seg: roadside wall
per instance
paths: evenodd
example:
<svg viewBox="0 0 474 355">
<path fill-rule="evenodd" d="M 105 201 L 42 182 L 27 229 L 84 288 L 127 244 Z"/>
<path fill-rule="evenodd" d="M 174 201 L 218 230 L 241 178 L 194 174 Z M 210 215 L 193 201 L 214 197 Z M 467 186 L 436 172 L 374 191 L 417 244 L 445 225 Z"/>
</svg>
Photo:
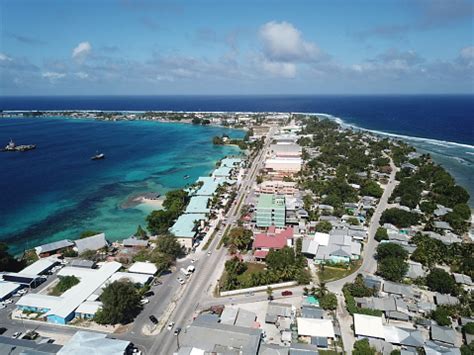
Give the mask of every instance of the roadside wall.
<svg viewBox="0 0 474 355">
<path fill-rule="evenodd" d="M 289 282 L 288 282 L 273 284 L 242 289 L 221 292 L 220 295 L 222 297 L 230 296 L 252 292 L 257 292 L 266 291 L 269 286 L 273 289 L 288 287 L 296 286 L 298 283 L 295 281 L 291 281 Z"/>
</svg>

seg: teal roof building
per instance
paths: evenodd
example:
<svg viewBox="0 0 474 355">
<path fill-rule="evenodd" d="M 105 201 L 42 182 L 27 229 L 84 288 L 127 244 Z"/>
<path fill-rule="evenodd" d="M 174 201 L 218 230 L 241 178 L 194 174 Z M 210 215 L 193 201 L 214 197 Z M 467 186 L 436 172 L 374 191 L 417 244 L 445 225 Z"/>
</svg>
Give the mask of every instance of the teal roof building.
<svg viewBox="0 0 474 355">
<path fill-rule="evenodd" d="M 282 228 L 285 227 L 285 217 L 286 213 L 285 202 L 285 197 L 269 194 L 261 194 L 259 197 L 256 209 L 256 221 L 257 227 L 268 227 L 273 226 Z"/>
</svg>

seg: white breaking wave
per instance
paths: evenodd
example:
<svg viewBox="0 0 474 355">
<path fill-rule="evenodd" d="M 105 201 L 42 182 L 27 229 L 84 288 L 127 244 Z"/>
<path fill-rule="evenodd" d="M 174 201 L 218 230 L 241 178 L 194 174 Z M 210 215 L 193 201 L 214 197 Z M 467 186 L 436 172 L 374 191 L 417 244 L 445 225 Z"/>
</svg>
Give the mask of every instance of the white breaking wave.
<svg viewBox="0 0 474 355">
<path fill-rule="evenodd" d="M 399 138 L 404 140 L 408 140 L 440 146 L 446 148 L 464 148 L 468 149 L 473 150 L 473 152 L 466 152 L 464 153 L 474 155 L 474 147 L 473 145 L 455 142 L 433 139 L 399 134 L 369 129 L 360 127 L 356 125 L 347 123 L 339 117 L 333 116 L 329 114 L 323 113 L 312 113 L 309 115 L 320 116 L 332 120 L 339 124 L 343 127 L 356 129 L 373 133 L 379 135 L 386 136 L 394 138 Z"/>
</svg>

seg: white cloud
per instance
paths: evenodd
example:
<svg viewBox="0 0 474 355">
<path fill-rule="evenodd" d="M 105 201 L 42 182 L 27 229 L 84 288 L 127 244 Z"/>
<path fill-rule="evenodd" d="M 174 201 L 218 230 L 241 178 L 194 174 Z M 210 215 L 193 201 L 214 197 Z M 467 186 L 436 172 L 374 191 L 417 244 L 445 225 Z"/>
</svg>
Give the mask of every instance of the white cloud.
<svg viewBox="0 0 474 355">
<path fill-rule="evenodd" d="M 267 72 L 271 74 L 272 76 L 288 78 L 294 78 L 296 75 L 296 66 L 294 63 L 282 62 L 276 62 L 265 60 L 263 60 L 262 65 L 263 69 Z"/>
<path fill-rule="evenodd" d="M 12 61 L 12 58 L 11 58 L 6 55 L 2 53 L 0 53 L 0 61 Z"/>
<path fill-rule="evenodd" d="M 308 61 L 316 59 L 321 53 L 320 49 L 313 42 L 305 41 L 302 37 L 301 32 L 290 23 L 284 21 L 282 22 L 271 21 L 263 25 L 260 29 L 259 34 L 263 44 L 264 53 L 267 58 L 273 61 L 279 62 Z"/>
<path fill-rule="evenodd" d="M 72 54 L 72 58 L 80 60 L 86 59 L 84 58 L 91 52 L 92 48 L 91 44 L 88 42 L 81 42 L 74 48 Z"/>
<path fill-rule="evenodd" d="M 461 49 L 459 57 L 461 63 L 469 67 L 473 67 L 474 65 L 474 46 L 469 46 Z"/>
<path fill-rule="evenodd" d="M 82 79 L 87 79 L 89 78 L 89 74 L 84 72 L 77 72 L 74 74 L 77 78 Z"/>
<path fill-rule="evenodd" d="M 63 78 L 67 75 L 66 74 L 57 72 L 44 72 L 43 74 L 42 72 L 42 77 L 51 81 L 55 81 L 59 79 Z"/>
</svg>

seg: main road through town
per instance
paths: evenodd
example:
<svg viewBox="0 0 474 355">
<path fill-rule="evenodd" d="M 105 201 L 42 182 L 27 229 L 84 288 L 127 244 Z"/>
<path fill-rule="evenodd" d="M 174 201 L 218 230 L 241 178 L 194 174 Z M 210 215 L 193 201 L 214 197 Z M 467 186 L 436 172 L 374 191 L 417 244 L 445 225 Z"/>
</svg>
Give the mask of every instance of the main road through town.
<svg viewBox="0 0 474 355">
<path fill-rule="evenodd" d="M 174 309 L 170 314 L 167 320 L 175 322 L 175 327 L 181 327 L 185 332 L 185 328 L 191 323 L 196 311 L 201 304 L 202 299 L 208 299 L 214 288 L 214 281 L 220 278 L 220 274 L 222 270 L 226 255 L 226 248 L 215 249 L 223 236 L 222 232 L 216 235 L 209 248 L 209 253 L 204 254 L 200 259 L 196 270 L 189 280 L 181 296 L 176 302 Z M 259 171 L 262 167 L 263 162 L 272 139 L 274 129 L 272 128 L 266 138 L 263 147 L 253 161 L 246 175 L 241 182 L 234 202 L 227 215 L 227 228 L 229 228 L 239 219 L 241 203 L 254 183 Z M 153 345 L 148 349 L 147 354 L 172 354 L 179 346 L 179 336 L 174 336 L 172 332 L 164 328 L 159 334 L 153 337 Z M 161 302 L 167 302 L 162 299 Z"/>
</svg>

